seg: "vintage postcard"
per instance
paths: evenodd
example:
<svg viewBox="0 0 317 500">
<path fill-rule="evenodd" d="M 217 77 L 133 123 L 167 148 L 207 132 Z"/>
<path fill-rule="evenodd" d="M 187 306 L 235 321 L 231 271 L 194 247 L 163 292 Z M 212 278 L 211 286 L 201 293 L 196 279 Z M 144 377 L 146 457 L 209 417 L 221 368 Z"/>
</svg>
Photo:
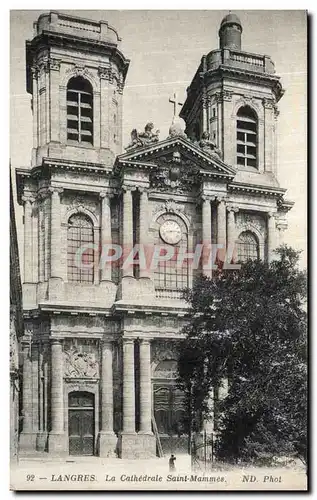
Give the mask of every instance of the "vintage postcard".
<svg viewBox="0 0 317 500">
<path fill-rule="evenodd" d="M 307 490 L 306 228 L 307 11 L 134 10 L 63 10 L 59 11 L 11 10 L 10 248 L 11 266 L 10 320 L 11 490 L 25 490 L 299 490 Z"/>
</svg>

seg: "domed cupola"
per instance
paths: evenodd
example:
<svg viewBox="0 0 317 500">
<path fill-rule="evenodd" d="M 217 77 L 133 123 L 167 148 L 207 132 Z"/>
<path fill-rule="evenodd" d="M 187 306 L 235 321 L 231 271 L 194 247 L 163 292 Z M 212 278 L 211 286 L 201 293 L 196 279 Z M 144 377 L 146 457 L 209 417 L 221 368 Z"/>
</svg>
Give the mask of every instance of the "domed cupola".
<svg viewBox="0 0 317 500">
<path fill-rule="evenodd" d="M 230 13 L 224 17 L 222 21 L 220 26 L 219 33 L 220 49 L 227 48 L 233 50 L 241 50 L 241 36 L 243 31 L 241 22 L 237 15 Z"/>
</svg>

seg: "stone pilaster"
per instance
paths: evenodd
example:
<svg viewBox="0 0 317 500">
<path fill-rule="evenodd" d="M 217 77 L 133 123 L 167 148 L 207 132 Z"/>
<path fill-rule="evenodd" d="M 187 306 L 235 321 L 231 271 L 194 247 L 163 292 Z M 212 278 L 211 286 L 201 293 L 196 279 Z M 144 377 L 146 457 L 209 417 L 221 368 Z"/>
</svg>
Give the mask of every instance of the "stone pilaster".
<svg viewBox="0 0 317 500">
<path fill-rule="evenodd" d="M 205 131 L 209 132 L 208 110 L 208 98 L 206 93 L 206 89 L 204 87 L 203 91 L 202 102 L 202 129 L 203 133 Z"/>
<path fill-rule="evenodd" d="M 110 115 L 109 111 L 110 91 L 109 85 L 111 76 L 111 68 L 109 63 L 109 66 L 98 67 L 98 73 L 100 80 L 100 101 L 101 105 L 100 112 L 100 144 L 101 148 L 110 148 L 110 132 L 109 134 L 110 126 L 110 121 L 109 119 Z"/>
<path fill-rule="evenodd" d="M 210 258 L 211 250 L 211 202 L 209 197 L 203 196 L 202 199 L 202 246 L 203 244 L 202 251 L 202 269 L 205 276 L 211 277 L 211 269 L 212 263 Z"/>
<path fill-rule="evenodd" d="M 33 87 L 32 104 L 33 124 L 33 141 L 32 162 L 32 166 L 35 166 L 36 162 L 36 150 L 38 146 L 38 129 L 39 131 L 38 121 L 39 117 L 38 116 L 38 68 L 34 66 L 31 69 L 32 73 Z"/>
<path fill-rule="evenodd" d="M 152 434 L 151 425 L 152 410 L 151 399 L 152 401 L 151 392 L 151 350 L 150 341 L 146 340 L 141 340 L 140 345 L 140 432 L 146 434 Z"/>
<path fill-rule="evenodd" d="M 224 261 L 226 250 L 226 204 L 224 200 L 220 198 L 217 208 L 217 244 L 222 245 L 223 245 L 221 249 L 218 252 L 218 256 L 221 261 Z"/>
<path fill-rule="evenodd" d="M 39 411 L 39 424 L 36 442 L 36 447 L 38 451 L 44 452 L 46 447 L 47 439 L 46 419 L 47 401 L 47 393 L 45 385 L 45 367 L 46 361 L 44 355 L 44 346 L 42 342 L 39 345 L 38 359 L 39 367 L 39 389 L 38 393 Z"/>
<path fill-rule="evenodd" d="M 62 341 L 57 339 L 52 339 L 51 344 L 51 400 L 50 404 L 51 410 L 51 430 L 48 437 L 48 449 L 49 453 L 60 455 L 66 453 L 66 438 L 64 430 L 64 409 L 63 386 L 64 363 Z"/>
<path fill-rule="evenodd" d="M 33 343 L 32 346 L 31 358 L 32 364 L 32 396 L 33 418 L 33 432 L 37 435 L 39 428 L 39 363 L 38 359 L 39 355 L 39 346 L 37 343 Z"/>
<path fill-rule="evenodd" d="M 230 205 L 227 205 L 227 238 L 228 258 L 231 260 L 235 260 L 237 253 L 235 246 L 236 246 L 236 230 L 235 217 L 235 213 L 238 212 L 238 208 L 234 207 Z"/>
<path fill-rule="evenodd" d="M 61 283 L 62 279 L 61 260 L 61 219 L 60 196 L 63 190 L 62 188 L 50 187 L 49 191 L 51 194 L 51 233 L 50 256 L 50 278 L 49 293 L 50 299 L 56 299 L 62 297 Z"/>
<path fill-rule="evenodd" d="M 46 141 L 46 93 L 49 91 L 46 87 L 46 80 L 45 65 L 41 65 L 39 73 L 38 86 L 38 91 L 39 99 L 38 103 L 39 113 L 39 122 L 38 120 L 39 128 L 39 142 L 38 146 L 44 146 Z"/>
<path fill-rule="evenodd" d="M 274 133 L 273 135 L 274 127 L 274 100 L 272 99 L 264 98 L 262 102 L 264 110 L 264 170 L 268 172 L 273 172 L 274 148 Z"/>
<path fill-rule="evenodd" d="M 22 414 L 23 418 L 22 423 L 22 430 L 19 442 L 21 451 L 28 450 L 35 450 L 36 446 L 36 432 L 33 431 L 33 397 L 32 366 L 32 354 L 31 352 L 32 346 L 30 337 L 25 337 L 22 342 L 23 360 L 23 374 L 22 397 Z"/>
<path fill-rule="evenodd" d="M 123 341 L 123 433 L 135 433 L 135 384 L 134 361 L 134 341 L 129 339 Z"/>
<path fill-rule="evenodd" d="M 35 199 L 30 196 L 23 196 L 22 199 L 24 203 L 24 283 L 33 283 L 33 270 L 32 266 L 33 258 L 33 233 L 32 228 L 33 224 L 32 217 L 32 205 Z"/>
<path fill-rule="evenodd" d="M 60 259 L 60 251 L 61 243 L 60 239 L 61 229 L 60 197 L 63 190 L 60 188 L 53 187 L 48 190 L 51 192 L 51 261 L 50 259 L 51 267 L 51 278 L 61 278 Z"/>
<path fill-rule="evenodd" d="M 112 341 L 103 341 L 101 345 L 102 352 L 101 390 L 101 421 L 99 437 L 99 455 L 102 457 L 108 457 L 115 456 L 115 452 L 117 441 L 117 439 L 113 431 L 113 358 Z"/>
<path fill-rule="evenodd" d="M 123 256 L 125 260 L 130 253 L 133 247 L 133 207 L 132 188 L 124 185 L 123 190 Z M 123 269 L 122 274 L 122 278 L 129 277 L 133 277 L 133 265 L 128 268 Z"/>
<path fill-rule="evenodd" d="M 106 246 L 112 244 L 111 225 L 111 199 L 109 194 L 104 192 L 100 193 L 101 203 L 101 247 L 102 251 L 109 247 Z M 112 277 L 112 272 L 111 263 L 107 263 L 102 265 L 101 274 L 101 281 L 111 281 Z"/>
<path fill-rule="evenodd" d="M 135 382 L 134 359 L 134 341 L 131 339 L 123 340 L 123 429 L 120 435 L 119 441 L 120 457 L 123 458 L 136 458 L 136 455 L 138 447 L 138 436 L 135 431 Z"/>
<path fill-rule="evenodd" d="M 233 92 L 226 90 L 222 90 L 216 98 L 220 100 L 221 104 L 220 108 L 221 112 L 221 142 L 218 142 L 218 144 L 223 153 L 223 161 L 229 164 L 235 164 L 235 147 L 236 142 L 235 131 L 235 119 L 232 118 L 232 102 Z"/>
<path fill-rule="evenodd" d="M 146 258 L 148 247 L 147 243 L 148 231 L 148 194 L 146 190 L 141 190 L 140 195 L 140 200 L 139 223 L 139 244 L 144 255 Z M 147 268 L 145 268 L 140 262 L 140 278 L 149 278 L 149 273 Z"/>
<path fill-rule="evenodd" d="M 48 118 L 50 122 L 49 127 L 50 134 L 48 140 L 54 142 L 60 142 L 60 121 L 59 117 L 60 113 L 59 92 L 60 68 L 60 60 L 50 58 L 48 62 L 49 74 L 49 78 L 50 82 L 49 89 L 50 107 L 49 105 L 50 115 Z"/>
<path fill-rule="evenodd" d="M 276 228 L 275 213 L 269 212 L 268 215 L 268 222 L 267 226 L 268 230 L 267 245 L 267 250 L 268 262 L 271 262 L 275 257 L 273 251 L 277 246 L 277 239 Z"/>
</svg>

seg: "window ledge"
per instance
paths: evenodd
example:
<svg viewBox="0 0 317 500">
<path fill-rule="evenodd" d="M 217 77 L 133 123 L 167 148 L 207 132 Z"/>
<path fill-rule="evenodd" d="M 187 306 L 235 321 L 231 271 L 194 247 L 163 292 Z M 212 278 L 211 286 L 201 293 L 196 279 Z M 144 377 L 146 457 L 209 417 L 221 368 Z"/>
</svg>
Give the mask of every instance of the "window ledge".
<svg viewBox="0 0 317 500">
<path fill-rule="evenodd" d="M 68 140 L 66 144 L 68 146 L 70 146 L 85 149 L 94 149 L 94 148 L 93 144 L 88 144 L 90 143 L 84 144 L 86 143 L 79 143 L 75 141 L 72 141 Z"/>
<path fill-rule="evenodd" d="M 259 169 L 257 167 L 247 166 L 246 166 L 235 164 L 236 169 L 250 172 L 259 173 L 260 173 Z"/>
</svg>

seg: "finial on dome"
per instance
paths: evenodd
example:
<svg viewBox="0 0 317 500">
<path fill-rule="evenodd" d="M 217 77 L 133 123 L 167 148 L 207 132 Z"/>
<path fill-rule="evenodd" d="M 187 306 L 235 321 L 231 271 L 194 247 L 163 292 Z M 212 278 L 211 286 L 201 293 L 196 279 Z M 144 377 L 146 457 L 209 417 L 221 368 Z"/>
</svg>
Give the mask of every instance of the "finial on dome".
<svg viewBox="0 0 317 500">
<path fill-rule="evenodd" d="M 241 22 L 238 16 L 230 11 L 221 21 L 219 32 L 220 46 L 221 50 L 222 49 L 226 48 L 234 50 L 241 50 L 241 35 L 243 30 Z"/>
<path fill-rule="evenodd" d="M 169 138 L 176 137 L 182 137 L 186 139 L 187 139 L 187 137 L 184 131 L 185 127 L 185 126 L 181 121 L 176 119 L 177 120 L 174 120 L 169 129 Z"/>
<path fill-rule="evenodd" d="M 178 97 L 176 92 L 174 92 L 173 98 L 169 98 L 169 102 L 173 104 L 174 109 L 172 123 L 169 129 L 169 138 L 174 137 L 180 137 L 187 138 L 187 137 L 184 131 L 185 127 L 185 126 L 181 120 L 177 117 L 177 106 L 181 106 L 184 104 L 180 102 L 179 103 Z"/>
</svg>

